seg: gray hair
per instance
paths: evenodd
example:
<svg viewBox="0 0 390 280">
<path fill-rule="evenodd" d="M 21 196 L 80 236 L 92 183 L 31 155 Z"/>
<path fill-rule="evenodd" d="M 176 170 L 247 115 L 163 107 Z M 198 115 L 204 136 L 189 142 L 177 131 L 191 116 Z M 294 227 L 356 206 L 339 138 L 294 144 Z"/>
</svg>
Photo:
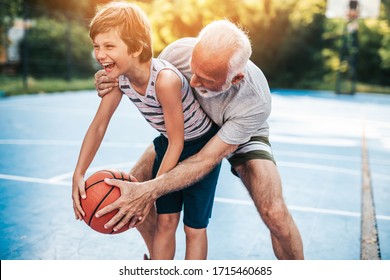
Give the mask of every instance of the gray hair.
<svg viewBox="0 0 390 280">
<path fill-rule="evenodd" d="M 199 33 L 197 42 L 216 52 L 230 51 L 231 55 L 228 66 L 228 79 L 231 81 L 237 73 L 243 71 L 252 53 L 251 43 L 246 33 L 238 26 L 228 20 L 224 19 L 225 20 L 219 20 L 212 22 L 204 27 Z"/>
</svg>

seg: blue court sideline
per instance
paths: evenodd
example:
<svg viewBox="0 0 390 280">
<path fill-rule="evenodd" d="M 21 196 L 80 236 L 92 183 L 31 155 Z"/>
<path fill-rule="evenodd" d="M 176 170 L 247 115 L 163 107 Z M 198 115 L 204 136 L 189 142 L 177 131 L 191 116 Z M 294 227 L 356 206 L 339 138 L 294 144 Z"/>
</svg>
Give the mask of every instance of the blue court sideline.
<svg viewBox="0 0 390 280">
<path fill-rule="evenodd" d="M 302 235 L 306 259 L 316 260 L 356 260 L 360 258 L 360 228 L 362 169 L 362 136 L 364 130 L 367 138 L 369 161 L 382 259 L 390 259 L 390 100 L 390 96 L 375 94 L 357 94 L 353 96 L 341 96 L 328 92 L 273 90 L 273 109 L 269 123 L 271 130 L 271 141 L 283 182 L 285 199 Z M 95 113 L 99 100 L 94 91 L 61 93 L 0 98 L 0 186 L 1 190 L 0 209 L 0 256 L 2 260 L 59 259 L 66 260 L 141 259 L 146 249 L 136 229 L 114 236 L 103 235 L 90 230 L 85 224 L 74 219 L 71 196 L 71 177 L 85 132 Z M 208 229 L 209 241 L 209 259 L 275 259 L 272 249 L 269 235 L 244 187 L 230 172 L 229 164 L 224 160 L 220 176 L 212 218 Z M 105 168 L 117 168 L 128 170 L 156 135 L 130 102 L 124 98 L 112 120 L 101 148 L 91 167 L 90 172 Z M 184 234 L 181 225 L 178 231 L 176 259 L 184 259 Z"/>
</svg>

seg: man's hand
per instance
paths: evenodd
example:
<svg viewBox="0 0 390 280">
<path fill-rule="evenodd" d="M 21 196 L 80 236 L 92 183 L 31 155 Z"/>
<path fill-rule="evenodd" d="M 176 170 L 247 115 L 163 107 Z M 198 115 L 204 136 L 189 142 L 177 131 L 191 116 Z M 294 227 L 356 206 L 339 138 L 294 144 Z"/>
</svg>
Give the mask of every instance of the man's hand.
<svg viewBox="0 0 390 280">
<path fill-rule="evenodd" d="M 99 70 L 99 71 L 95 73 L 94 78 L 95 76 L 95 87 L 98 93 L 98 97 L 102 97 L 111 91 L 113 88 L 118 86 L 118 79 L 109 78 L 104 70 Z"/>
<path fill-rule="evenodd" d="M 155 200 L 152 196 L 152 194 L 147 187 L 140 186 L 141 183 L 135 182 L 137 180 L 131 175 L 131 182 L 106 178 L 105 182 L 110 185 L 118 187 L 120 189 L 121 195 L 118 199 L 97 212 L 96 215 L 98 217 L 102 216 L 118 208 L 118 212 L 105 226 L 105 228 L 111 228 L 115 231 L 119 230 L 130 221 L 129 228 L 139 225 L 149 212 Z"/>
</svg>

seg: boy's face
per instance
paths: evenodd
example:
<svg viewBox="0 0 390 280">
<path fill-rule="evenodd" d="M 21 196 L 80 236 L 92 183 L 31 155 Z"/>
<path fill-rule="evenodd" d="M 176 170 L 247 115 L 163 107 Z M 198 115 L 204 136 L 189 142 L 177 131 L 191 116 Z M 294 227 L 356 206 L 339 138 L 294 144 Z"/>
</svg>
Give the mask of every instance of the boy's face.
<svg viewBox="0 0 390 280">
<path fill-rule="evenodd" d="M 132 58 L 131 54 L 128 53 L 128 49 L 127 45 L 123 42 L 118 33 L 115 29 L 111 29 L 111 30 L 105 33 L 100 33 L 94 38 L 93 42 L 94 50 L 94 54 L 96 59 L 102 66 L 110 78 L 116 78 L 121 75 L 125 74 L 128 70 L 131 63 L 129 63 Z"/>
</svg>

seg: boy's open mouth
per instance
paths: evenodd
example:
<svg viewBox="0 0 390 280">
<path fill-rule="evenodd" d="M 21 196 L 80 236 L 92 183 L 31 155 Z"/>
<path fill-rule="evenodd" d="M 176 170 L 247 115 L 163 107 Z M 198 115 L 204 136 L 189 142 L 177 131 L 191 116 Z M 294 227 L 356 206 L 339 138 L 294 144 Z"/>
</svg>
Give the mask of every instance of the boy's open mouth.
<svg viewBox="0 0 390 280">
<path fill-rule="evenodd" d="M 114 68 L 115 64 L 116 63 L 111 62 L 109 63 L 101 63 L 101 64 L 107 73 L 108 72 L 109 72 Z"/>
</svg>

